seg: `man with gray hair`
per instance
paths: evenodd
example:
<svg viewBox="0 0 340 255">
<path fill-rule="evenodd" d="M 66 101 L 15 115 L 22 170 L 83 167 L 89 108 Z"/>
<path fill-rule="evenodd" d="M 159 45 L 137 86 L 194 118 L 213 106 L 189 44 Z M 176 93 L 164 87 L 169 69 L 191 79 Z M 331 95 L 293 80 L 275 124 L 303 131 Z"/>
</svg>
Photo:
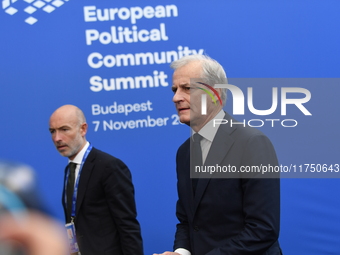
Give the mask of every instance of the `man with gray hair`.
<svg viewBox="0 0 340 255">
<path fill-rule="evenodd" d="M 176 209 L 176 214 L 179 221 L 176 231 L 174 246 L 174 252 L 166 252 L 162 255 L 180 254 L 205 255 L 235 254 L 240 255 L 254 254 L 278 255 L 282 253 L 278 241 L 280 222 L 280 178 L 265 178 L 255 173 L 247 175 L 239 172 L 242 166 L 278 165 L 275 151 L 269 139 L 257 129 L 242 125 L 222 109 L 226 98 L 226 89 L 214 88 L 215 84 L 227 84 L 226 75 L 221 65 L 216 61 L 206 56 L 200 55 L 190 55 L 173 62 L 170 66 L 174 69 L 172 89 L 174 93 L 173 100 L 181 122 L 190 126 L 192 130 L 192 136 L 179 147 L 176 158 L 178 199 Z M 236 169 L 236 173 L 207 173 L 207 169 L 213 167 L 223 169 Z M 215 119 L 225 120 L 226 125 L 221 122 L 214 122 Z M 234 126 L 229 123 L 239 123 Z"/>
</svg>

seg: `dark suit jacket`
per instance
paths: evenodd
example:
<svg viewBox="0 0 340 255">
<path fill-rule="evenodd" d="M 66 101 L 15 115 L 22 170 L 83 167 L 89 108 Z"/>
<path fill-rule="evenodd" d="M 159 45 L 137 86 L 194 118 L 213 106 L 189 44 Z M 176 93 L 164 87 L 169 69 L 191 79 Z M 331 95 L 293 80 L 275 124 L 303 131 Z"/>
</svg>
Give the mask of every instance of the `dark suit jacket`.
<svg viewBox="0 0 340 255">
<path fill-rule="evenodd" d="M 108 154 L 94 148 L 93 147 L 84 164 L 79 181 L 78 192 L 76 204 L 76 211 L 75 224 L 78 244 L 82 255 L 102 255 L 106 254 L 115 255 L 139 255 L 143 254 L 143 250 L 140 226 L 136 218 L 136 209 L 134 197 L 134 189 L 131 178 L 131 173 L 125 164 L 118 159 Z M 66 219 L 66 207 L 63 199 L 63 205 Z"/>
<path fill-rule="evenodd" d="M 195 198 L 193 194 L 190 176 L 190 143 L 189 139 L 178 148 L 177 157 L 178 199 L 176 211 L 179 221 L 176 232 L 174 249 L 185 248 L 195 255 L 210 254 L 247 255 L 266 254 L 275 255 L 282 254 L 278 243 L 280 216 L 280 179 L 238 178 L 207 178 L 198 180 Z M 204 165 L 237 166 L 238 170 L 241 166 L 267 164 L 278 165 L 277 158 L 273 146 L 267 137 L 256 129 L 239 125 L 232 125 L 226 124 L 219 127 Z M 230 116 L 226 114 L 225 119 L 230 120 Z"/>
</svg>

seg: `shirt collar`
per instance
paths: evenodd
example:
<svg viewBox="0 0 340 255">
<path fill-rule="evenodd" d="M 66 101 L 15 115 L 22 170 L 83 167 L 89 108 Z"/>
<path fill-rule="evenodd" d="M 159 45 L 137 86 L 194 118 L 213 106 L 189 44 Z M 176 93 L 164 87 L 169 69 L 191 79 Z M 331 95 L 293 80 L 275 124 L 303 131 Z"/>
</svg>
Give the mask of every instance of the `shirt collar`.
<svg viewBox="0 0 340 255">
<path fill-rule="evenodd" d="M 198 133 L 204 138 L 212 142 L 216 134 L 220 124 L 220 122 L 214 124 L 214 119 L 223 119 L 225 115 L 224 111 L 222 109 L 218 114 L 205 125 Z M 196 134 L 195 133 L 192 129 L 192 135 Z"/>
<path fill-rule="evenodd" d="M 73 160 L 69 160 L 69 164 L 71 162 L 73 162 L 79 165 L 82 163 L 82 160 L 86 151 L 89 146 L 89 142 L 86 142 L 85 146 L 82 149 L 76 156 Z"/>
</svg>

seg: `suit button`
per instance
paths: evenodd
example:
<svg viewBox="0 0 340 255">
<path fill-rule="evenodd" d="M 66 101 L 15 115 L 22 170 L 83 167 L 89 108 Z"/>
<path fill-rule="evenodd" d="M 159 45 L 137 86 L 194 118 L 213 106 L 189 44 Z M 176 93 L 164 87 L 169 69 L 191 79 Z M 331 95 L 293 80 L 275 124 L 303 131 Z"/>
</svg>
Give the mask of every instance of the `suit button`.
<svg viewBox="0 0 340 255">
<path fill-rule="evenodd" d="M 194 226 L 194 231 L 197 231 L 195 232 L 199 231 L 199 227 L 198 226 Z"/>
</svg>

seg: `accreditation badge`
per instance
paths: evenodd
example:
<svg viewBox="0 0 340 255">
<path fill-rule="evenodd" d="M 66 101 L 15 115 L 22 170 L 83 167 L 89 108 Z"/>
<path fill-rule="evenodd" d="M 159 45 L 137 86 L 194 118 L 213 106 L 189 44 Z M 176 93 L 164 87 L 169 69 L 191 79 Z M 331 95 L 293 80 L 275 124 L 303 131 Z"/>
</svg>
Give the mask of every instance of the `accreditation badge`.
<svg viewBox="0 0 340 255">
<path fill-rule="evenodd" d="M 65 225 L 67 233 L 69 244 L 70 250 L 70 254 L 73 255 L 78 255 L 82 254 L 80 253 L 76 238 L 76 232 L 74 222 L 72 222 Z"/>
</svg>

